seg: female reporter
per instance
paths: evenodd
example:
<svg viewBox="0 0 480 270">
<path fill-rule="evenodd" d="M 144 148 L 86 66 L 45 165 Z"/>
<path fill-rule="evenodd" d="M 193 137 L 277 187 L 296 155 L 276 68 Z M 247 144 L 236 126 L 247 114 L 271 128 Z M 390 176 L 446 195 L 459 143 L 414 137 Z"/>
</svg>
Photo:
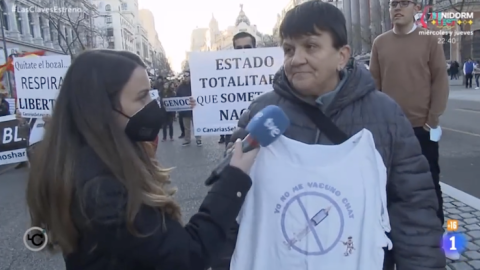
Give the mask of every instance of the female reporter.
<svg viewBox="0 0 480 270">
<path fill-rule="evenodd" d="M 251 184 L 248 173 L 257 153 L 235 152 L 230 164 L 223 173 L 220 180 L 208 193 L 199 210 L 185 226 L 181 225 L 180 207 L 172 198 L 174 191 L 168 188 L 169 180 L 169 170 L 160 168 L 142 143 L 154 140 L 160 129 L 164 113 L 156 101 L 151 101 L 149 93 L 150 86 L 145 66 L 137 55 L 122 51 L 95 50 L 84 52 L 74 60 L 66 75 L 44 138 L 33 157 L 27 189 L 27 199 L 32 225 L 45 228 L 49 236 L 49 249 L 63 252 L 67 270 L 104 270 L 108 269 L 123 270 L 161 269 L 166 270 L 205 270 L 222 247 L 227 231 L 233 224 Z M 239 141 L 236 149 L 241 149 Z"/>
</svg>

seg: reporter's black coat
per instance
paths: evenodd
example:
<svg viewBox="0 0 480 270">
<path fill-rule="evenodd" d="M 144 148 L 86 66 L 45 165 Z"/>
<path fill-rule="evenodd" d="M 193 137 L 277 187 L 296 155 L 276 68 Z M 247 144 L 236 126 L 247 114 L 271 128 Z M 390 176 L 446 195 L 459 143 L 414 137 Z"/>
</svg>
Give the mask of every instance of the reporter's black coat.
<svg viewBox="0 0 480 270">
<path fill-rule="evenodd" d="M 125 211 L 127 200 L 126 190 L 115 178 L 92 149 L 87 146 L 80 156 L 78 162 L 77 179 L 74 192 L 75 199 L 71 208 L 74 222 L 80 234 L 78 250 L 72 254 L 65 256 L 66 270 L 73 270 L 206 270 L 210 265 L 211 259 L 218 256 L 219 250 L 223 248 L 226 238 L 227 231 L 234 222 L 244 201 L 246 195 L 251 186 L 250 177 L 237 168 L 229 166 L 223 173 L 220 180 L 213 186 L 201 205 L 198 213 L 193 216 L 188 223 L 184 226 L 168 216 L 163 217 L 159 209 L 143 205 L 134 222 L 136 230 L 148 237 L 136 237 L 127 230 L 125 219 Z M 81 203 L 84 203 L 85 216 L 80 209 Z M 166 224 L 166 230 L 161 229 L 162 224 Z"/>
</svg>

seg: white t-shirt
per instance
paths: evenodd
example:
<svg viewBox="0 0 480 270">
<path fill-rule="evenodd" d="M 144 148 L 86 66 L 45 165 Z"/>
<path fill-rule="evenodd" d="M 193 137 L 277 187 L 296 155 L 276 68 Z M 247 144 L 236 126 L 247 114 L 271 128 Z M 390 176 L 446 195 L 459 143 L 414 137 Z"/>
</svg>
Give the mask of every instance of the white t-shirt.
<svg viewBox="0 0 480 270">
<path fill-rule="evenodd" d="M 32 118 L 29 123 L 31 128 L 30 132 L 29 143 L 30 146 L 43 140 L 45 130 L 44 129 L 45 122 L 42 119 L 38 118 Z"/>
<path fill-rule="evenodd" d="M 236 246 L 231 263 L 231 270 L 318 270 L 383 270 L 384 248 L 393 246 L 385 233 L 390 231 L 390 226 L 386 202 L 386 170 L 381 157 L 375 148 L 372 134 L 368 130 L 364 129 L 344 143 L 336 146 L 320 145 L 308 145 L 282 136 L 270 146 L 261 149 L 250 173 L 253 183 L 237 220 L 240 225 Z"/>
</svg>

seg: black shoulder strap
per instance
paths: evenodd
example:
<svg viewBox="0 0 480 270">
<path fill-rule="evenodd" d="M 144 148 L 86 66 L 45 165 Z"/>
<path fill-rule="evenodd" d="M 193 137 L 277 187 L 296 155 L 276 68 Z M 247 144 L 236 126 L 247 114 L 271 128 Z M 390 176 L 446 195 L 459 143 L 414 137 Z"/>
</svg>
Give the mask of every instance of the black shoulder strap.
<svg viewBox="0 0 480 270">
<path fill-rule="evenodd" d="M 310 119 L 317 127 L 323 133 L 329 138 L 332 143 L 337 145 L 343 143 L 349 139 L 348 135 L 341 130 L 340 130 L 338 126 L 319 109 L 315 108 L 312 106 L 308 106 L 302 105 L 301 107 Z"/>
<path fill-rule="evenodd" d="M 297 106 L 301 108 L 304 112 L 322 133 L 323 133 L 329 138 L 332 143 L 337 145 L 343 143 L 349 139 L 349 136 L 344 132 L 329 118 L 319 109 L 313 106 L 309 106 L 298 100 L 293 100 L 290 98 L 287 100 L 292 101 L 297 104 Z M 277 93 L 285 98 L 287 98 L 280 93 L 280 91 L 276 91 Z"/>
</svg>

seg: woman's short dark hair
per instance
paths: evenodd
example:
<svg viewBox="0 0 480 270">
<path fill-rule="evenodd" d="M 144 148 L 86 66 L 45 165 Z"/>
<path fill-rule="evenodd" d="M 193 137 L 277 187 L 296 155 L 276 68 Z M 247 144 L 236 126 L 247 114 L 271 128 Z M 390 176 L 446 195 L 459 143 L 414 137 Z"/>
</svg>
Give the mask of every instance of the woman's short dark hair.
<svg viewBox="0 0 480 270">
<path fill-rule="evenodd" d="M 27 199 L 32 225 L 44 228 L 49 231 L 52 242 L 57 244 L 66 255 L 76 249 L 79 233 L 71 217 L 70 208 L 72 203 L 85 200 L 87 195 L 83 189 L 76 189 L 76 178 L 82 170 L 89 170 L 89 168 L 78 168 L 82 163 L 79 159 L 86 147 L 92 149 L 104 164 L 109 172 L 114 176 L 125 189 L 126 201 L 126 223 L 129 229 L 135 233 L 133 222 L 142 204 L 156 207 L 180 221 L 180 208 L 171 197 L 174 191 L 167 188 L 169 181 L 169 170 L 160 168 L 153 158 L 153 149 L 144 143 L 136 143 L 129 140 L 125 132 L 117 123 L 117 114 L 114 110 L 121 111 L 120 94 L 134 72 L 138 68 L 145 68 L 145 65 L 138 55 L 125 51 L 101 50 L 93 50 L 82 53 L 73 61 L 66 74 L 58 96 L 50 123 L 46 127 L 45 137 L 38 145 L 31 161 L 31 168 L 27 186 Z M 49 244 L 51 251 L 53 246 Z"/>
<path fill-rule="evenodd" d="M 306 35 L 317 35 L 317 30 L 325 31 L 331 34 L 333 41 L 333 45 L 337 50 L 348 44 L 348 40 L 346 26 L 346 21 L 342 12 L 332 4 L 323 2 L 320 0 L 311 0 L 297 6 L 287 12 L 279 28 L 280 36 L 282 40 L 286 38 L 295 38 Z"/>
</svg>

